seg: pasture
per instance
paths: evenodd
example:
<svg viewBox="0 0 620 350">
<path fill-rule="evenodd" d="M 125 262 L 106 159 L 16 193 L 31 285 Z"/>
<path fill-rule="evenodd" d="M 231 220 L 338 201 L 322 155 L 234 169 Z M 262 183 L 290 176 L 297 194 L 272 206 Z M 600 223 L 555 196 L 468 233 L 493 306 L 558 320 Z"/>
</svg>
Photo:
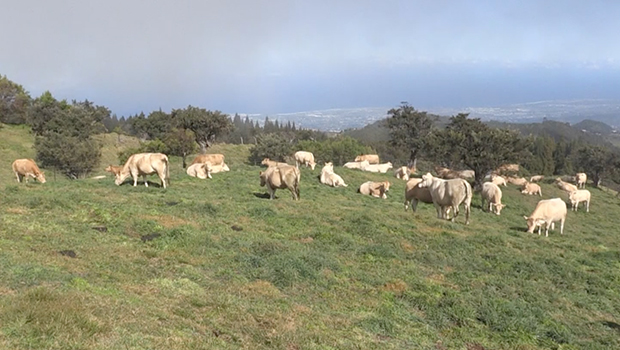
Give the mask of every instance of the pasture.
<svg viewBox="0 0 620 350">
<path fill-rule="evenodd" d="M 500 216 L 481 211 L 479 193 L 474 195 L 470 226 L 465 226 L 462 214 L 454 223 L 437 220 L 433 206 L 420 203 L 416 214 L 403 211 L 405 182 L 387 174 L 368 173 L 336 167 L 334 171 L 345 179 L 348 188 L 331 188 L 317 182 L 322 164 L 315 169 L 301 168 L 301 201 L 295 202 L 287 190 L 276 190 L 277 200 L 269 201 L 257 178 L 261 167 L 246 165 L 248 146 L 217 145 L 211 152 L 223 152 L 232 171 L 213 175 L 212 181 L 187 177 L 178 158 L 171 157 L 171 187 L 164 191 L 154 176 L 148 177 L 155 186 L 116 186 L 110 176 L 101 180 L 67 180 L 45 168 L 48 183 L 17 184 L 10 168 L 14 158 L 35 156 L 27 128 L 6 126 L 0 133 L 0 349 L 494 349 L 620 349 L 620 274 L 619 217 L 620 201 L 614 194 L 588 186 L 593 195 L 590 211 L 569 212 L 563 237 L 558 229 L 546 237 L 526 233 L 524 215 L 529 215 L 541 197 L 522 195 L 516 186 L 503 187 L 505 208 Z M 386 201 L 355 193 L 360 183 L 372 180 L 393 182 Z M 544 198 L 568 196 L 549 183 L 541 183 Z M 106 142 L 103 152 L 109 160 L 114 141 Z"/>
</svg>

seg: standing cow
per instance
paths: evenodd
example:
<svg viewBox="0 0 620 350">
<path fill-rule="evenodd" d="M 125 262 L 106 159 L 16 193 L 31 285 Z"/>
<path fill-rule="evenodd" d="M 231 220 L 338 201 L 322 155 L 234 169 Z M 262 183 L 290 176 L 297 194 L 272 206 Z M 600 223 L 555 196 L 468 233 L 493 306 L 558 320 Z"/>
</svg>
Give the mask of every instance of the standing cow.
<svg viewBox="0 0 620 350">
<path fill-rule="evenodd" d="M 529 217 L 525 216 L 523 217 L 527 222 L 527 232 L 532 234 L 537 226 L 538 228 L 538 234 L 541 235 L 541 228 L 545 226 L 545 236 L 548 237 L 549 228 L 554 229 L 554 221 L 560 221 L 560 233 L 563 234 L 563 229 L 567 214 L 566 202 L 559 198 L 552 199 L 544 200 L 539 201 L 534 211 Z"/>
<path fill-rule="evenodd" d="M 587 174 L 585 173 L 577 173 L 575 177 L 575 178 L 577 185 L 578 188 L 585 188 L 585 185 L 587 181 Z"/>
<path fill-rule="evenodd" d="M 313 153 L 305 151 L 299 151 L 294 154 L 295 159 L 297 168 L 298 170 L 300 165 L 305 165 L 306 167 L 310 167 L 313 171 L 314 169 L 316 164 L 315 162 Z"/>
<path fill-rule="evenodd" d="M 26 183 L 29 177 L 35 178 L 38 182 L 45 183 L 46 181 L 44 173 L 39 169 L 34 160 L 30 159 L 16 159 L 12 164 L 12 169 L 16 177 L 18 182 L 21 182 L 24 178 Z"/>
<path fill-rule="evenodd" d="M 418 185 L 421 187 L 428 187 L 432 197 L 437 213 L 437 217 L 447 219 L 446 210 L 450 206 L 454 212 L 452 219 L 453 223 L 459 212 L 460 203 L 464 203 L 466 219 L 466 224 L 469 224 L 470 211 L 472 195 L 471 185 L 465 179 L 456 179 L 446 180 L 434 177 L 428 173 L 422 176 L 422 182 Z"/>
<path fill-rule="evenodd" d="M 300 171 L 296 167 L 289 165 L 282 165 L 280 166 L 270 166 L 264 172 L 260 172 L 260 186 L 262 187 L 266 186 L 269 192 L 270 199 L 274 199 L 276 189 L 281 189 L 288 188 L 291 192 L 294 200 L 300 200 L 300 191 L 299 187 L 300 181 Z"/>
<path fill-rule="evenodd" d="M 589 212 L 589 207 L 591 196 L 591 195 L 590 191 L 583 189 L 584 190 L 579 190 L 571 192 L 569 195 L 569 199 L 571 203 L 572 209 L 573 211 L 577 211 L 580 202 L 585 202 L 586 208 L 586 212 Z"/>
<path fill-rule="evenodd" d="M 134 181 L 134 186 L 137 186 L 138 177 L 142 176 L 146 187 L 148 187 L 148 183 L 146 180 L 146 175 L 157 174 L 160 179 L 164 190 L 169 184 L 169 165 L 168 158 L 165 154 L 159 153 L 140 153 L 131 155 L 119 173 L 116 175 L 115 184 L 120 185 L 131 175 Z"/>
</svg>

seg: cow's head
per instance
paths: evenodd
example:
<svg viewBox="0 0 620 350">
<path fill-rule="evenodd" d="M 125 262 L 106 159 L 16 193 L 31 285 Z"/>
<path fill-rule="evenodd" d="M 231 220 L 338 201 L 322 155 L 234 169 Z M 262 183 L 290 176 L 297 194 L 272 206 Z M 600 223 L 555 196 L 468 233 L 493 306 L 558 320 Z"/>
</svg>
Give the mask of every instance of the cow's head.
<svg viewBox="0 0 620 350">
<path fill-rule="evenodd" d="M 222 171 L 230 171 L 229 166 L 228 168 L 227 164 L 224 163 L 222 166 Z"/>
<path fill-rule="evenodd" d="M 533 233 L 536 228 L 545 225 L 546 221 L 542 219 L 536 219 L 532 217 L 530 217 L 524 216 L 525 221 L 526 220 L 528 228 L 527 227 L 527 232 L 529 233 Z"/>
<path fill-rule="evenodd" d="M 313 161 L 311 162 L 309 162 L 309 164 L 311 168 L 311 170 L 314 170 L 316 165 L 317 164 Z"/>
<path fill-rule="evenodd" d="M 361 162 L 363 160 L 363 156 L 361 155 L 357 156 L 356 155 L 355 162 Z"/>
<path fill-rule="evenodd" d="M 433 177 L 431 173 L 428 173 L 422 176 L 422 181 L 417 185 L 421 188 L 430 187 L 433 181 Z"/>
<path fill-rule="evenodd" d="M 269 158 L 265 158 L 261 161 L 261 165 L 269 165 L 270 161 L 271 162 Z"/>
<path fill-rule="evenodd" d="M 37 172 L 39 173 L 35 174 L 35 178 L 41 183 L 45 183 L 46 181 L 45 176 L 43 172 Z"/>
<path fill-rule="evenodd" d="M 501 210 L 507 205 L 504 204 L 495 204 L 496 211 L 496 215 L 500 215 Z"/>
</svg>

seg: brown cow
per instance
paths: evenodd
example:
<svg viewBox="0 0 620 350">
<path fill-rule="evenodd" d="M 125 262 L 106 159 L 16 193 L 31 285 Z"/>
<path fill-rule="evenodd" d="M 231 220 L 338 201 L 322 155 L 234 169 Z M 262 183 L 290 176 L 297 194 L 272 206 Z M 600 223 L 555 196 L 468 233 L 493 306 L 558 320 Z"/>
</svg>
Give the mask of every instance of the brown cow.
<svg viewBox="0 0 620 350">
<path fill-rule="evenodd" d="M 209 162 L 213 165 L 217 165 L 224 164 L 224 160 L 225 156 L 222 154 L 201 154 L 197 156 L 196 156 L 190 165 Z"/>
<path fill-rule="evenodd" d="M 114 183 L 120 186 L 127 177 L 132 176 L 134 182 L 134 186 L 137 186 L 137 181 L 139 176 L 142 176 L 146 187 L 148 187 L 148 183 L 146 180 L 146 175 L 157 174 L 161 180 L 164 190 L 169 184 L 169 165 L 168 158 L 165 154 L 159 153 L 140 153 L 131 155 L 117 176 Z"/>
<path fill-rule="evenodd" d="M 34 160 L 30 159 L 16 159 L 12 164 L 12 169 L 16 176 L 18 182 L 21 182 L 25 177 L 25 182 L 27 182 L 29 177 L 35 178 L 38 182 L 45 183 L 46 181 L 44 173 L 39 169 Z"/>
<path fill-rule="evenodd" d="M 123 167 L 121 166 L 116 166 L 110 165 L 104 169 L 106 170 L 104 171 L 112 173 L 115 177 L 119 174 Z"/>
<path fill-rule="evenodd" d="M 294 200 L 300 200 L 300 191 L 299 187 L 300 181 L 300 170 L 293 166 L 287 164 L 285 165 L 268 167 L 264 172 L 260 172 L 260 186 L 266 186 L 270 195 L 270 199 L 274 199 L 276 189 L 281 189 L 288 188 L 291 192 Z"/>
</svg>

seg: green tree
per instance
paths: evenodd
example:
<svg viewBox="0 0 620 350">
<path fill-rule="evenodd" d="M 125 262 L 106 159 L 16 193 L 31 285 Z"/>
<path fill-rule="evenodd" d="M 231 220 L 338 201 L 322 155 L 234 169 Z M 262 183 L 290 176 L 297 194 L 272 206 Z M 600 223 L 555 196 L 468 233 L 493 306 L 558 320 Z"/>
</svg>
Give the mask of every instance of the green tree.
<svg viewBox="0 0 620 350">
<path fill-rule="evenodd" d="M 195 141 L 195 137 L 194 133 L 190 130 L 182 129 L 177 129 L 175 128 L 169 132 L 163 137 L 162 142 L 166 145 L 167 149 L 167 154 L 182 157 L 182 164 L 183 168 L 186 168 L 186 158 L 188 155 L 196 152 L 197 146 Z"/>
<path fill-rule="evenodd" d="M 27 122 L 27 116 L 31 102 L 31 98 L 28 93 L 22 86 L 11 81 L 5 76 L 0 75 L 0 122 L 10 124 L 23 124 Z"/>
<path fill-rule="evenodd" d="M 273 160 L 284 162 L 286 157 L 291 155 L 292 149 L 290 142 L 280 134 L 274 133 L 268 133 L 257 136 L 257 143 L 250 151 L 249 163 L 254 164 L 259 164 L 265 158 L 269 158 Z"/>
<path fill-rule="evenodd" d="M 492 129 L 476 118 L 472 119 L 468 118 L 468 114 L 460 114 L 450 118 L 450 122 L 444 130 L 437 130 L 427 140 L 425 147 L 433 158 L 455 167 L 459 164 L 475 171 L 475 185 L 480 188 L 487 173 L 503 164 L 517 162 L 528 154 L 527 149 L 529 145 L 527 140 L 520 137 L 517 132 L 504 129 Z"/>
<path fill-rule="evenodd" d="M 320 164 L 327 162 L 333 162 L 334 165 L 342 165 L 347 162 L 354 160 L 358 154 L 374 153 L 374 151 L 371 147 L 363 145 L 362 143 L 348 136 L 340 136 L 333 138 L 327 139 L 320 141 L 315 141 L 307 140 L 301 141 L 294 146 L 294 150 L 302 150 L 312 152 L 315 157 L 315 161 Z"/>
<path fill-rule="evenodd" d="M 130 123 L 134 134 L 143 139 L 148 139 L 152 140 L 156 139 L 160 139 L 167 133 L 171 131 L 173 127 L 173 123 L 171 115 L 160 110 L 150 113 L 146 118 L 143 112 L 131 119 Z"/>
<path fill-rule="evenodd" d="M 400 107 L 392 109 L 388 111 L 387 126 L 388 127 L 392 146 L 405 149 L 409 152 L 409 160 L 411 165 L 415 167 L 420 151 L 424 143 L 425 138 L 429 134 L 433 127 L 435 118 L 430 116 L 425 112 L 418 111 L 404 101 Z"/>
<path fill-rule="evenodd" d="M 196 142 L 200 145 L 201 152 L 206 152 L 206 148 L 210 146 L 217 136 L 223 135 L 233 129 L 233 125 L 228 115 L 224 114 L 219 111 L 211 111 L 189 105 L 186 109 L 175 109 L 171 113 L 176 126 L 181 128 L 190 130 L 194 133 Z"/>
<path fill-rule="evenodd" d="M 53 132 L 45 135 L 47 136 L 38 136 L 35 140 L 35 147 L 39 164 L 43 167 L 53 167 L 71 179 L 84 178 L 94 167 L 98 166 L 101 155 L 101 145 L 92 138 L 83 138 Z"/>
<path fill-rule="evenodd" d="M 577 150 L 576 161 L 577 169 L 582 172 L 586 173 L 589 179 L 593 181 L 595 187 L 599 187 L 603 178 L 607 176 L 610 177 L 620 164 L 618 155 L 607 148 L 600 146 L 587 145 Z"/>
</svg>

